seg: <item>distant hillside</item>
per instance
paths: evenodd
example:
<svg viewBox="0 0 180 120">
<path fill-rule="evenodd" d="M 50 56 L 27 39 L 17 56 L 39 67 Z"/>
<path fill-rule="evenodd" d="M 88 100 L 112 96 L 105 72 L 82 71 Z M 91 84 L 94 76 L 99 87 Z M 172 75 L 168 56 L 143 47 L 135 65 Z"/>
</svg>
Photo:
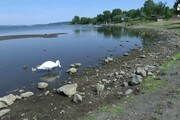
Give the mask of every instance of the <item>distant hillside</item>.
<svg viewBox="0 0 180 120">
<path fill-rule="evenodd" d="M 66 25 L 70 24 L 70 21 L 65 21 L 67 22 L 58 22 L 45 24 L 41 24 L 27 25 L 0 25 L 1 29 L 3 27 L 23 27 L 36 26 L 44 26 L 57 25 Z"/>
<path fill-rule="evenodd" d="M 36 24 L 31 26 L 41 26 L 54 25 L 66 25 L 70 24 L 70 21 L 65 21 L 67 22 L 58 22 L 45 24 Z"/>
</svg>

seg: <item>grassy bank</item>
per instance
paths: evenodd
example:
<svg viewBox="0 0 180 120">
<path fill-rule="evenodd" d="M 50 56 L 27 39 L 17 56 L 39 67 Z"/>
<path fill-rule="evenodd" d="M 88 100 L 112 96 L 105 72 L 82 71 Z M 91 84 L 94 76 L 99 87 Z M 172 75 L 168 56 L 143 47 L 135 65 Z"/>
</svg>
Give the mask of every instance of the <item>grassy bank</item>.
<svg viewBox="0 0 180 120">
<path fill-rule="evenodd" d="M 82 119 L 85 120 L 100 120 L 110 118 L 115 118 L 116 116 L 120 116 L 124 114 L 126 111 L 126 106 L 129 102 L 130 104 L 139 96 L 131 95 L 130 96 L 126 96 L 121 99 L 120 100 L 120 101 L 112 105 L 104 105 L 98 108 L 97 110 L 90 113 Z M 157 92 L 158 89 L 161 89 L 161 87 L 165 87 L 168 84 L 167 81 L 160 79 L 157 76 L 159 75 L 155 74 L 154 76 L 150 76 L 146 77 L 143 83 L 139 85 L 139 87 L 140 91 L 146 94 L 153 93 L 153 92 Z M 176 55 L 168 60 L 161 66 L 157 69 L 158 73 L 164 72 L 169 73 L 167 72 L 171 72 L 179 66 L 180 67 L 179 63 L 180 57 L 180 53 L 177 53 Z M 140 100 L 139 102 L 141 102 Z M 155 76 L 157 77 L 154 77 Z"/>
<path fill-rule="evenodd" d="M 180 21 L 176 21 L 171 20 L 167 21 L 157 22 L 153 22 L 143 23 L 143 25 L 147 26 L 156 27 L 165 28 L 170 30 L 174 30 L 176 34 L 180 36 Z"/>
</svg>

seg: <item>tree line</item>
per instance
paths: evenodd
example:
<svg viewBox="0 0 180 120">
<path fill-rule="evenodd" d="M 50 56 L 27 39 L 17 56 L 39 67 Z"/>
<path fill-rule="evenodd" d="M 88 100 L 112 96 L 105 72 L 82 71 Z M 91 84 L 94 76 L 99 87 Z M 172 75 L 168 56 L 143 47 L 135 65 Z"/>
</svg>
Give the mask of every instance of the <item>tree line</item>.
<svg viewBox="0 0 180 120">
<path fill-rule="evenodd" d="M 174 7 L 170 9 L 166 4 L 168 3 L 159 2 L 155 4 L 153 0 L 147 0 L 144 2 L 144 6 L 138 9 L 132 9 L 128 11 L 123 11 L 119 8 L 117 8 L 111 11 L 107 10 L 105 10 L 102 14 L 98 14 L 97 16 L 92 18 L 75 16 L 74 17 L 71 22 L 73 24 L 95 24 L 112 23 L 117 23 L 134 21 L 149 20 L 154 20 L 158 18 L 162 18 L 167 19 L 171 18 L 173 14 L 179 14 L 179 12 L 177 9 L 178 4 L 180 4 L 180 0 L 176 0 L 175 4 L 174 2 Z"/>
</svg>

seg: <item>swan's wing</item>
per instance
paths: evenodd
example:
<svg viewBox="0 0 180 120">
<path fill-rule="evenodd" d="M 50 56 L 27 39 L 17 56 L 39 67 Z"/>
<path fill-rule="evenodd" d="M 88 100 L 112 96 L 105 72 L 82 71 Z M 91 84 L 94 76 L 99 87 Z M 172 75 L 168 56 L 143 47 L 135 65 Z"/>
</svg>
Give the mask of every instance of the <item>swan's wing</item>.
<svg viewBox="0 0 180 120">
<path fill-rule="evenodd" d="M 44 62 L 41 66 L 41 67 L 48 68 L 52 68 L 56 66 L 56 63 L 55 63 L 51 61 L 48 61 Z"/>
</svg>

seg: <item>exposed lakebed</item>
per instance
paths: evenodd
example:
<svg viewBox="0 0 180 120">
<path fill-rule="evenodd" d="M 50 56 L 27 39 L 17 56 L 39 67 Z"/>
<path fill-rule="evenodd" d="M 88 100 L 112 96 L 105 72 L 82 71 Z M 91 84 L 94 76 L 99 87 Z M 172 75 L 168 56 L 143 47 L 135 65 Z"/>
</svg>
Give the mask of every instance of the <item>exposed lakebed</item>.
<svg viewBox="0 0 180 120">
<path fill-rule="evenodd" d="M 35 27 L 37 26 L 26 28 L 22 27 L 17 27 L 13 30 L 9 28 L 0 33 L 0 36 L 8 35 L 35 34 L 40 34 L 63 33 L 69 33 L 67 34 L 63 34 L 56 37 L 48 38 L 31 38 L 11 39 L 0 41 L 0 53 L 1 57 L 0 62 L 0 89 L 1 87 L 0 96 L 8 94 L 6 93 L 17 89 L 21 89 L 21 88 L 30 90 L 35 91 L 37 90 L 37 82 L 44 81 L 49 83 L 51 88 L 58 86 L 63 83 L 62 81 L 66 80 L 70 77 L 65 71 L 70 68 L 70 64 L 75 63 L 83 63 L 79 70 L 79 73 L 87 67 L 94 67 L 100 64 L 103 59 L 108 56 L 117 57 L 122 57 L 124 53 L 128 52 L 132 49 L 135 49 L 141 47 L 145 44 L 141 38 L 134 32 L 118 27 L 109 27 L 97 28 L 94 26 L 84 26 L 56 25 L 57 26 L 41 27 Z M 40 71 L 32 72 L 31 68 L 41 64 L 42 63 L 47 60 L 51 60 L 53 61 L 60 60 L 61 62 L 62 69 L 56 69 L 49 73 L 46 71 Z"/>
</svg>

